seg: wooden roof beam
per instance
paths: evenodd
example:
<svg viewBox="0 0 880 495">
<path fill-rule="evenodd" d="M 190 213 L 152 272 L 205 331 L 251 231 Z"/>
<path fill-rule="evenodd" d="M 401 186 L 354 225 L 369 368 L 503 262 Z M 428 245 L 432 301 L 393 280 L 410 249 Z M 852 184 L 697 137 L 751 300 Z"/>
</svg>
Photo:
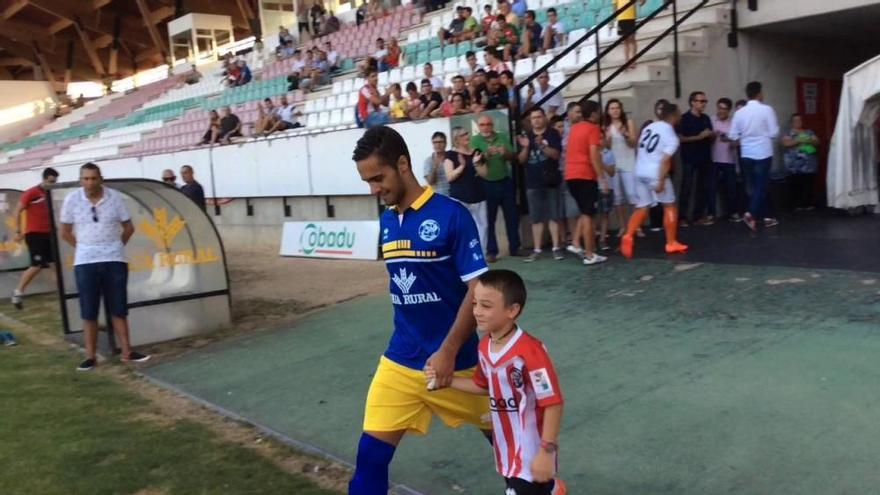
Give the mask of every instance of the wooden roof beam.
<svg viewBox="0 0 880 495">
<path fill-rule="evenodd" d="M 3 10 L 2 15 L 2 20 L 7 20 L 11 18 L 21 10 L 29 4 L 29 0 L 15 0 L 10 4 L 8 5 L 6 9 Z"/>
<path fill-rule="evenodd" d="M 168 53 L 163 39 L 152 20 L 151 12 L 145 0 L 135 0 L 140 12 L 145 25 L 154 45 L 163 55 Z"/>
<path fill-rule="evenodd" d="M 82 42 L 82 44 L 96 73 L 102 76 L 106 74 L 103 65 L 87 32 L 83 28 L 80 22 L 75 22 L 74 25 L 79 36 Z"/>
<path fill-rule="evenodd" d="M 6 57 L 4 58 L 0 58 L 0 67 L 19 66 L 33 66 L 33 61 L 23 57 Z"/>
</svg>

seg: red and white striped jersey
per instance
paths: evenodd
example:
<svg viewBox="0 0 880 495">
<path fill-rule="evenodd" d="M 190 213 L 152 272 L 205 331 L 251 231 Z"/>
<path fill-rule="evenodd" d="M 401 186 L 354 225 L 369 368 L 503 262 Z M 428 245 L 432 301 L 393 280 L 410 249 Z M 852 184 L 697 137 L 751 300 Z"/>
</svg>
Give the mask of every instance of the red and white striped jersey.
<svg viewBox="0 0 880 495">
<path fill-rule="evenodd" d="M 531 462 L 540 447 L 543 424 L 544 407 L 563 403 L 562 394 L 553 364 L 543 344 L 518 327 L 513 336 L 499 353 L 490 353 L 490 340 L 488 335 L 482 338 L 479 345 L 479 365 L 473 377 L 474 383 L 483 388 L 488 389 L 493 427 L 493 443 L 497 471 L 506 478 L 518 478 L 528 481 L 533 481 L 530 469 Z"/>
</svg>

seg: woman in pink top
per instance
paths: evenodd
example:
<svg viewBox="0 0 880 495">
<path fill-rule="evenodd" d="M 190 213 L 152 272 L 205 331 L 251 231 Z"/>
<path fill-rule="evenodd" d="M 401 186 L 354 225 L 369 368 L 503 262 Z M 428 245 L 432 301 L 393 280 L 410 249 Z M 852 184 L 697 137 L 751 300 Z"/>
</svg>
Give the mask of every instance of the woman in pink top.
<svg viewBox="0 0 880 495">
<path fill-rule="evenodd" d="M 722 186 L 722 194 L 724 198 L 724 212 L 727 218 L 737 223 L 741 220 L 739 199 L 737 195 L 736 149 L 735 142 L 729 139 L 727 135 L 731 128 L 732 122 L 731 114 L 732 102 L 729 98 L 720 98 L 717 103 L 717 113 L 712 118 L 713 129 L 716 135 L 712 148 L 712 158 L 715 166 L 710 169 L 710 175 L 707 179 L 707 189 L 708 199 L 707 203 L 708 215 L 716 217 L 716 201 L 719 181 Z"/>
</svg>

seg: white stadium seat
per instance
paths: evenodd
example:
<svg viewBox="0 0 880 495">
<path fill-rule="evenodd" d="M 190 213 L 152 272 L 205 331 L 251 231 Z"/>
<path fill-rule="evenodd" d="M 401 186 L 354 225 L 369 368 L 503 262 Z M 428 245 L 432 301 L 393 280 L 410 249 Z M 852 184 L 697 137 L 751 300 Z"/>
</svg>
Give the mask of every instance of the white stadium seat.
<svg viewBox="0 0 880 495">
<path fill-rule="evenodd" d="M 383 72 L 378 73 L 378 85 L 381 89 L 388 85 L 389 81 L 389 74 L 388 70 Z"/>
<path fill-rule="evenodd" d="M 400 83 L 402 79 L 401 76 L 401 69 L 399 68 L 393 68 L 389 73 L 389 83 Z"/>
<path fill-rule="evenodd" d="M 355 124 L 355 120 L 354 107 L 350 106 L 343 109 L 342 114 L 342 119 L 341 123 L 344 125 L 351 125 Z"/>
<path fill-rule="evenodd" d="M 342 110 L 336 109 L 330 112 L 329 121 L 329 126 L 337 126 L 341 124 L 342 117 Z"/>
<path fill-rule="evenodd" d="M 318 127 L 318 114 L 316 113 L 312 113 L 308 114 L 306 126 L 309 128 L 314 128 Z"/>
<path fill-rule="evenodd" d="M 534 70 L 534 66 L 533 62 L 531 58 L 524 58 L 516 61 L 514 71 L 514 76 L 516 80 L 524 79 L 530 75 Z"/>
<path fill-rule="evenodd" d="M 329 124 L 330 117 L 330 113 L 325 111 L 318 113 L 318 122 L 317 126 L 320 127 L 327 127 Z"/>
<path fill-rule="evenodd" d="M 415 77 L 415 70 L 413 66 L 405 66 L 402 71 L 401 78 L 402 82 L 406 81 L 407 82 L 413 80 Z"/>
<path fill-rule="evenodd" d="M 351 92 L 354 88 L 353 86 L 354 80 L 350 78 L 343 81 L 343 85 L 342 90 L 343 93 L 347 93 Z"/>
<path fill-rule="evenodd" d="M 335 95 L 341 94 L 343 91 L 343 83 L 340 81 L 335 81 L 337 82 L 333 82 L 332 89 L 332 93 Z"/>
<path fill-rule="evenodd" d="M 325 98 L 320 98 L 316 100 L 315 101 L 315 110 L 316 112 L 320 112 L 325 110 L 326 100 Z"/>
<path fill-rule="evenodd" d="M 315 100 L 306 100 L 304 109 L 306 114 L 307 114 L 311 113 L 315 111 Z"/>
<path fill-rule="evenodd" d="M 450 74 L 457 73 L 459 65 L 458 57 L 453 57 L 443 60 L 443 72 L 446 74 Z"/>
</svg>

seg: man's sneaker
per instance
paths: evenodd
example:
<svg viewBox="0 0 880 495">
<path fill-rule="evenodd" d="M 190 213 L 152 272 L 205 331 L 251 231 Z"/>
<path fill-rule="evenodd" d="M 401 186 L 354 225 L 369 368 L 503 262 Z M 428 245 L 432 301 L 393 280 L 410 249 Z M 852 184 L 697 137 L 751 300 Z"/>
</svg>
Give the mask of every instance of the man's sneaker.
<svg viewBox="0 0 880 495">
<path fill-rule="evenodd" d="M 566 247 L 566 251 L 572 254 L 582 257 L 584 253 L 584 250 L 575 246 L 570 244 Z"/>
<path fill-rule="evenodd" d="M 120 359 L 124 362 L 133 362 L 138 363 L 145 362 L 149 360 L 151 356 L 143 354 L 135 351 L 131 351 L 128 356 L 124 356 Z"/>
<path fill-rule="evenodd" d="M 742 221 L 743 220 L 741 216 L 739 214 L 735 213 L 731 215 L 730 214 L 729 220 L 734 223 L 738 223 Z"/>
<path fill-rule="evenodd" d="M 773 227 L 779 225 L 779 221 L 775 218 L 764 218 L 764 226 L 770 228 L 768 227 Z"/>
<path fill-rule="evenodd" d="M 558 260 L 557 261 L 566 259 L 565 258 L 564 251 L 560 248 L 553 248 L 552 253 L 554 260 Z"/>
<path fill-rule="evenodd" d="M 497 258 L 496 255 L 488 254 L 490 255 L 487 255 L 485 259 L 486 259 L 487 263 L 495 263 L 497 262 Z"/>
<path fill-rule="evenodd" d="M 594 253 L 591 257 L 583 257 L 582 263 L 587 266 L 598 264 L 607 261 L 607 257 L 602 256 L 598 254 Z"/>
<path fill-rule="evenodd" d="M 96 365 L 97 364 L 95 360 L 90 358 L 85 360 L 75 369 L 78 371 L 89 371 L 93 369 Z"/>
<path fill-rule="evenodd" d="M 665 250 L 667 254 L 680 253 L 687 252 L 688 246 L 680 243 L 676 241 L 672 243 L 667 243 L 665 246 Z"/>
<path fill-rule="evenodd" d="M 621 240 L 620 250 L 624 257 L 631 259 L 633 255 L 633 249 L 634 241 L 633 237 L 629 235 L 625 235 Z"/>
<path fill-rule="evenodd" d="M 610 249 L 606 241 L 602 240 L 600 241 L 599 242 L 599 250 L 602 251 L 606 251 Z"/>
<path fill-rule="evenodd" d="M 743 218 L 743 221 L 747 227 L 753 231 L 757 230 L 756 229 L 756 222 L 751 213 L 747 212 L 746 212 Z"/>
<path fill-rule="evenodd" d="M 651 232 L 660 232 L 664 230 L 665 229 L 661 226 L 653 226 L 655 227 L 650 227 L 648 230 Z"/>
<path fill-rule="evenodd" d="M 0 332 L 0 343 L 5 346 L 9 347 L 17 345 L 17 342 L 12 333 L 8 332 Z"/>
<path fill-rule="evenodd" d="M 690 226 L 690 222 L 686 219 L 679 219 L 679 221 L 678 226 L 682 228 L 686 228 Z"/>
<path fill-rule="evenodd" d="M 23 309 L 23 296 L 21 292 L 17 289 L 15 289 L 11 298 L 11 302 L 15 308 L 19 310 Z"/>
<path fill-rule="evenodd" d="M 695 222 L 695 225 L 700 226 L 709 226 L 713 225 L 715 220 L 713 216 L 707 216 Z"/>
</svg>

